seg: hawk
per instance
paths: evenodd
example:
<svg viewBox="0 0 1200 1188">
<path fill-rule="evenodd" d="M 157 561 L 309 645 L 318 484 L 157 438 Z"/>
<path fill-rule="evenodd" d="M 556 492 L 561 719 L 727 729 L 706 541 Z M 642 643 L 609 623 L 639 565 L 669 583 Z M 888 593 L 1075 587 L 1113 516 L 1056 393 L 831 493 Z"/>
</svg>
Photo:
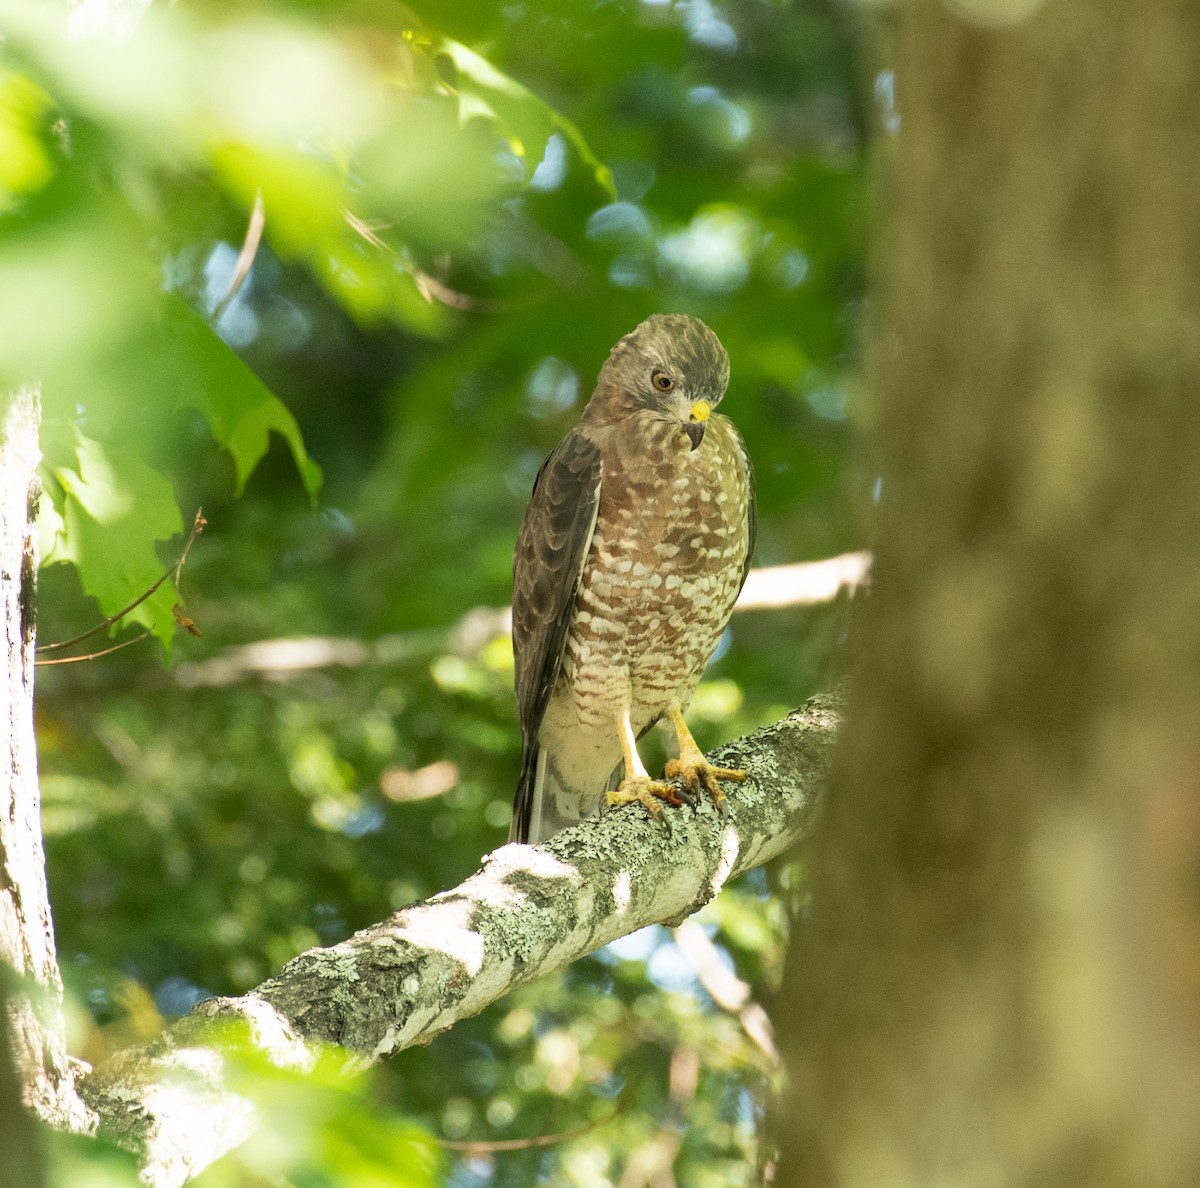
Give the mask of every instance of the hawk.
<svg viewBox="0 0 1200 1188">
<path fill-rule="evenodd" d="M 693 316 L 656 314 L 615 345 L 576 427 L 559 442 L 537 475 L 514 552 L 513 631 L 516 693 L 524 744 L 509 840 L 536 842 L 608 804 L 640 802 L 658 816 L 662 802 L 681 803 L 673 786 L 650 778 L 637 752 L 637 738 L 665 717 L 679 740 L 679 757 L 667 763 L 666 778 L 678 776 L 693 796 L 704 787 L 721 808 L 725 798 L 719 780 L 744 780 L 745 773 L 708 764 L 682 717 L 723 631 L 748 571 L 756 530 L 753 471 L 743 440 L 729 419 L 715 413 L 729 378 L 729 357 L 714 332 Z M 625 777 L 611 792 L 622 763 Z"/>
</svg>

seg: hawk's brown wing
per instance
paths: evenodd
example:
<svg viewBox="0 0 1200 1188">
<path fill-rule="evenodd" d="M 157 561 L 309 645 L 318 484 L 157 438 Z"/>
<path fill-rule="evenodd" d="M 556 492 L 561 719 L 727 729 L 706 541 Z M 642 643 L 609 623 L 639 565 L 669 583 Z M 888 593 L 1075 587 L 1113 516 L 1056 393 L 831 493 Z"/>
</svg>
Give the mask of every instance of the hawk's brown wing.
<svg viewBox="0 0 1200 1188">
<path fill-rule="evenodd" d="M 744 464 L 746 487 L 748 531 L 748 545 L 739 590 L 744 584 L 751 566 L 757 535 L 757 504 L 754 468 L 743 438 L 733 423 L 728 424 Z"/>
<path fill-rule="evenodd" d="M 537 737 L 555 683 L 559 675 L 577 592 L 597 518 L 602 467 L 598 448 L 576 429 L 567 434 L 547 459 L 538 474 L 515 546 L 513 572 L 513 636 L 516 690 L 523 741 L 522 773 L 514 806 L 512 837 L 523 839 L 527 832 L 537 754 Z"/>
</svg>

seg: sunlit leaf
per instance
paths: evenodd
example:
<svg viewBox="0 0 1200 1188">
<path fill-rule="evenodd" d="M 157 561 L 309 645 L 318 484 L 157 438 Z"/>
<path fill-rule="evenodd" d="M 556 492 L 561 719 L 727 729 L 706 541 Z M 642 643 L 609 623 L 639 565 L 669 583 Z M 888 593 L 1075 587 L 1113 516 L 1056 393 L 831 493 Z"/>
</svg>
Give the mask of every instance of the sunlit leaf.
<svg viewBox="0 0 1200 1188">
<path fill-rule="evenodd" d="M 139 1161 L 135 1155 L 119 1148 L 106 1140 L 47 1128 L 45 1132 L 47 1143 L 47 1188 L 140 1188 L 144 1183 L 139 1174 Z"/>
<path fill-rule="evenodd" d="M 401 104 L 393 121 L 358 154 L 353 165 L 362 185 L 362 204 L 386 224 L 389 242 L 406 242 L 422 248 L 457 247 L 469 244 L 495 210 L 498 201 L 514 192 L 513 182 L 496 160 L 495 141 L 478 126 L 460 127 L 453 106 L 446 101 Z"/>
<path fill-rule="evenodd" d="M 0 241 L 0 376 L 26 378 L 39 376 L 60 361 L 105 348 L 125 325 L 142 314 L 148 297 L 140 270 L 145 260 L 124 219 L 100 217 L 96 211 L 87 209 L 64 216 L 56 222 L 12 229 Z"/>
<path fill-rule="evenodd" d="M 507 139 L 513 151 L 523 162 L 528 180 L 542 159 L 551 133 L 557 129 L 570 142 L 584 163 L 591 169 L 597 183 L 613 201 L 617 196 L 611 172 L 595 155 L 580 131 L 575 125 L 522 85 L 496 68 L 483 57 L 453 39 L 442 37 L 433 42 L 433 52 L 453 62 L 462 122 L 478 116 L 494 120 Z"/>
<path fill-rule="evenodd" d="M 63 526 L 45 563 L 72 562 L 78 569 L 83 590 L 95 599 L 105 617 L 118 613 L 157 582 L 165 569 L 155 546 L 182 532 L 182 520 L 170 483 L 135 452 L 118 445 L 103 444 L 85 436 L 74 426 L 51 426 L 43 435 L 44 470 L 60 496 L 55 502 Z M 175 624 L 172 609 L 177 597 L 169 581 L 124 617 L 120 626 L 137 622 L 150 629 L 169 655 Z"/>
<path fill-rule="evenodd" d="M 314 1067 L 300 1071 L 277 1067 L 249 1043 L 240 1042 L 234 1029 L 226 1029 L 220 1041 L 230 1057 L 230 1073 L 239 1093 L 256 1102 L 259 1124 L 248 1142 L 196 1179 L 197 1188 L 234 1188 L 253 1176 L 256 1182 L 326 1185 L 344 1184 L 362 1188 L 434 1188 L 446 1182 L 441 1174 L 442 1156 L 427 1130 L 406 1118 L 380 1108 L 369 1095 L 370 1077 L 346 1079 L 343 1056 L 335 1050 L 319 1056 Z"/>
<path fill-rule="evenodd" d="M 258 191 L 262 191 L 268 241 L 281 257 L 301 261 L 344 307 L 367 325 L 388 319 L 420 334 L 435 334 L 445 326 L 445 311 L 423 296 L 404 260 L 377 238 L 369 238 L 357 230 L 347 204 L 353 201 L 344 178 L 330 161 L 311 151 L 264 150 L 233 143 L 214 153 L 213 163 L 218 180 L 249 209 Z"/>
<path fill-rule="evenodd" d="M 48 102 L 45 92 L 25 76 L 12 72 L 0 72 L 0 212 L 10 206 L 13 197 L 38 188 L 48 180 L 53 168 L 42 139 L 41 117 Z"/>
</svg>

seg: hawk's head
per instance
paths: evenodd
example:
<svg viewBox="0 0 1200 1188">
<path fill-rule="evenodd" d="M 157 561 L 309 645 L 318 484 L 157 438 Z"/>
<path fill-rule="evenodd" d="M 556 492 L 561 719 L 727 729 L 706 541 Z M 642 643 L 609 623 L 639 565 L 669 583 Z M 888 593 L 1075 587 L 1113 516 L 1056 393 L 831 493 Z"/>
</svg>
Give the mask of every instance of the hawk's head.
<svg viewBox="0 0 1200 1188">
<path fill-rule="evenodd" d="M 686 314 L 653 315 L 617 343 L 602 369 L 592 401 L 597 413 L 610 417 L 641 411 L 661 420 L 677 423 L 691 440 L 693 450 L 699 447 L 710 412 L 721 402 L 729 379 L 729 357 L 714 332 L 698 319 Z"/>
</svg>

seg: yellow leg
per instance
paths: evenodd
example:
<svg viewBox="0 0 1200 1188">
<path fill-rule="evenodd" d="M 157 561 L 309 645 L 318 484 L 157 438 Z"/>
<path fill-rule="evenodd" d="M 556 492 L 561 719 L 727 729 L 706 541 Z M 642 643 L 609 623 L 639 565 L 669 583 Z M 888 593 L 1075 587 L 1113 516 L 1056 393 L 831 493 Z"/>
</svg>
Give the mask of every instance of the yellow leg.
<svg viewBox="0 0 1200 1188">
<path fill-rule="evenodd" d="M 667 713 L 676 733 L 679 749 L 679 757 L 669 760 L 665 768 L 665 776 L 669 779 L 679 777 L 692 796 L 698 795 L 702 786 L 711 795 L 717 808 L 724 813 L 726 797 L 718 781 L 722 779 L 740 782 L 746 780 L 746 772 L 742 770 L 717 767 L 709 763 L 694 740 L 678 705 L 672 705 Z"/>
<path fill-rule="evenodd" d="M 622 714 L 619 724 L 620 737 L 626 772 L 626 776 L 616 790 L 608 793 L 608 804 L 613 805 L 640 803 L 656 817 L 661 815 L 661 802 L 677 805 L 683 803 L 677 792 L 671 785 L 650 778 L 638 753 L 627 709 Z"/>
</svg>

